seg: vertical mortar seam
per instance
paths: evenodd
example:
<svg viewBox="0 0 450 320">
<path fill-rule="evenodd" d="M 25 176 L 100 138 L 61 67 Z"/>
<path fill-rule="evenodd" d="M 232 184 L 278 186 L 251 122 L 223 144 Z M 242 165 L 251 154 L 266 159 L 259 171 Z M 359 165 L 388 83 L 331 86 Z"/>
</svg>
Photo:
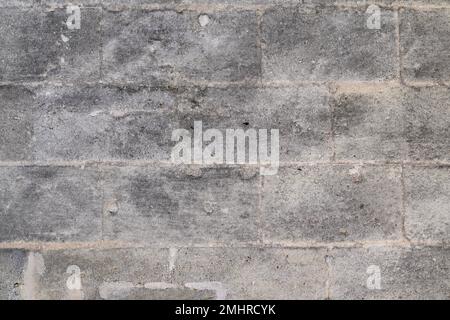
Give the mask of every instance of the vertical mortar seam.
<svg viewBox="0 0 450 320">
<path fill-rule="evenodd" d="M 401 50 L 400 26 L 400 12 L 401 10 L 398 6 L 395 10 L 395 14 L 396 34 L 396 39 L 397 59 L 397 66 L 398 68 L 397 73 L 398 81 L 400 84 L 404 84 L 403 73 L 402 74 L 403 62 Z"/>
<path fill-rule="evenodd" d="M 257 216 L 257 231 L 258 229 L 257 235 L 258 239 L 257 241 L 260 245 L 264 244 L 264 235 L 262 221 L 263 221 L 262 216 L 263 215 L 262 210 L 262 197 L 263 181 L 263 177 L 259 172 L 258 187 L 258 195 Z"/>
<path fill-rule="evenodd" d="M 100 57 L 99 76 L 99 82 L 102 83 L 103 79 L 103 57 L 104 37 L 103 27 L 104 17 L 104 10 L 102 6 L 100 8 L 101 12 L 100 17 L 100 46 L 99 53 Z"/>
<path fill-rule="evenodd" d="M 330 135 L 329 140 L 331 152 L 331 162 L 335 162 L 336 158 L 336 151 L 335 132 L 335 123 L 334 119 L 335 111 L 335 105 L 334 107 L 336 96 L 335 98 L 335 94 L 337 91 L 337 88 L 335 93 L 328 87 L 327 89 L 330 96 L 328 99 L 329 110 L 330 114 Z"/>
<path fill-rule="evenodd" d="M 326 254 L 325 257 L 325 261 L 327 268 L 327 275 L 325 285 L 325 298 L 326 300 L 330 300 L 331 294 L 331 290 L 330 286 L 331 280 L 331 264 L 329 260 L 331 256 L 331 248 L 327 248 Z"/>
<path fill-rule="evenodd" d="M 104 237 L 105 214 L 106 213 L 105 206 L 105 187 L 104 170 L 103 170 L 99 168 L 97 169 L 100 171 L 100 175 L 101 199 L 101 232 L 100 237 L 102 243 L 105 240 Z"/>
<path fill-rule="evenodd" d="M 256 36 L 257 53 L 258 57 L 257 57 L 259 65 L 259 72 L 258 81 L 257 81 L 260 86 L 262 86 L 263 80 L 263 48 L 262 27 L 262 22 L 264 11 L 263 9 L 257 9 L 255 12 L 256 16 L 257 28 L 257 38 Z"/>
<path fill-rule="evenodd" d="M 404 177 L 404 163 L 402 163 L 400 169 L 401 167 L 401 221 L 402 227 L 401 225 L 402 231 L 402 236 L 404 240 L 411 244 L 411 240 L 407 237 L 406 228 L 406 193 Z"/>
</svg>

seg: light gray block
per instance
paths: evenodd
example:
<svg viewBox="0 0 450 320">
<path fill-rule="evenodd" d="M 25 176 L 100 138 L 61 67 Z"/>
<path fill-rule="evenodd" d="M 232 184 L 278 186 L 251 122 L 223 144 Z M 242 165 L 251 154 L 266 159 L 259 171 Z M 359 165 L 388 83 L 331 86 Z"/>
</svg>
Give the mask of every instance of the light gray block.
<svg viewBox="0 0 450 320">
<path fill-rule="evenodd" d="M 34 279 L 37 284 L 36 299 L 154 299 L 168 297 L 165 290 L 145 289 L 144 284 L 157 282 L 163 283 L 168 281 L 168 250 L 164 249 L 111 249 L 107 250 L 85 249 L 78 250 L 48 251 L 41 254 L 43 263 L 42 274 L 34 273 Z M 80 278 L 80 285 L 75 281 Z"/>
<path fill-rule="evenodd" d="M 331 266 L 330 295 L 331 299 L 414 299 L 439 299 L 446 300 L 450 298 L 450 279 L 449 275 L 450 261 L 450 250 L 442 248 L 407 248 L 375 247 L 364 249 L 336 249 L 331 252 L 329 260 Z M 376 278 L 380 279 L 380 290 L 376 285 Z"/>
<path fill-rule="evenodd" d="M 405 227 L 407 235 L 410 239 L 418 241 L 450 241 L 450 168 L 445 166 L 434 168 L 414 166 L 407 166 L 404 173 L 405 179 L 406 209 Z"/>
<path fill-rule="evenodd" d="M 40 0 L 4 0 L 0 2 L 0 7 L 5 8 L 11 7 L 20 8 L 27 7 L 31 7 L 35 5 L 38 5 Z"/>
<path fill-rule="evenodd" d="M 4 249 L 0 251 L 0 300 L 16 300 L 20 299 L 20 289 L 23 284 L 23 269 L 26 263 L 26 252 L 19 250 Z"/>
<path fill-rule="evenodd" d="M 152 159 L 165 160 L 170 159 L 172 129 L 178 128 L 177 122 L 173 117 L 173 111 L 176 95 L 170 90 L 155 88 L 92 86 L 81 86 L 79 87 L 43 87 L 38 90 L 37 94 L 40 104 L 35 110 L 34 125 L 33 158 L 41 160 L 94 160 L 117 159 Z"/>
<path fill-rule="evenodd" d="M 265 249 L 237 248 L 190 248 L 179 250 L 174 276 L 177 282 L 192 282 L 196 283 L 213 282 L 219 282 L 227 299 L 324 299 L 327 268 L 325 261 L 325 250 L 305 249 L 277 249 L 273 248 Z"/>
<path fill-rule="evenodd" d="M 447 88 L 436 87 L 432 88 L 422 88 L 415 90 L 411 90 L 403 96 L 403 106 L 406 110 L 405 121 L 406 138 L 408 145 L 408 159 L 417 161 L 424 160 L 439 160 L 446 161 L 450 160 L 450 92 Z"/>
<path fill-rule="evenodd" d="M 381 29 L 367 29 L 367 20 L 370 15 L 366 13 L 364 8 L 308 7 L 278 7 L 265 11 L 262 22 L 263 52 L 263 79 L 268 80 L 311 80 L 322 81 L 331 80 L 354 81 L 377 81 L 395 79 L 397 67 L 395 36 L 395 21 L 393 11 L 383 10 L 381 14 Z"/>
<path fill-rule="evenodd" d="M 321 165 L 317 166 L 288 167 L 281 168 L 278 175 L 264 177 L 262 195 L 262 214 L 264 238 L 267 243 L 292 243 L 304 241 L 345 241 L 398 239 L 401 235 L 401 192 L 400 171 L 398 167 L 359 166 L 341 165 Z"/>
</svg>

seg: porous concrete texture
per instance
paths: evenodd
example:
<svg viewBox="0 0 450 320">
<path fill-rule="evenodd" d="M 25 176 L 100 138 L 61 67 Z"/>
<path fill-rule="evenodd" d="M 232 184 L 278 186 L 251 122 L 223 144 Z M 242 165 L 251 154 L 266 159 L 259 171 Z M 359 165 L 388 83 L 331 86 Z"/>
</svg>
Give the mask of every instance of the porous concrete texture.
<svg viewBox="0 0 450 320">
<path fill-rule="evenodd" d="M 0 250 L 0 299 L 450 299 L 450 0 L 4 0 L 0 2 Z M 172 164 L 172 130 L 182 128 L 193 134 L 195 121 L 202 121 L 204 129 L 279 129 L 279 167 L 276 175 L 261 175 L 259 164 Z M 67 24 L 75 5 L 80 7 L 80 29 Z M 368 24 L 379 9 L 380 29 Z"/>
</svg>

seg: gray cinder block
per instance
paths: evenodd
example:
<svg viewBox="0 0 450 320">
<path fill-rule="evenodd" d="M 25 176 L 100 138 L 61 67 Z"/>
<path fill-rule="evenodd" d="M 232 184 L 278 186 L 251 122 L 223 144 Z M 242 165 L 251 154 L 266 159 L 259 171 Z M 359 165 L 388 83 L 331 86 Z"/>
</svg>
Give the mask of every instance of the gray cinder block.
<svg viewBox="0 0 450 320">
<path fill-rule="evenodd" d="M 39 107 L 35 108 L 34 127 L 33 158 L 40 160 L 94 160 L 117 159 L 150 159 L 165 160 L 170 159 L 171 145 L 171 131 L 179 126 L 173 116 L 174 102 L 177 96 L 169 90 L 156 88 L 152 89 L 146 88 L 95 86 L 82 86 L 78 87 L 41 87 L 37 92 Z"/>
<path fill-rule="evenodd" d="M 404 79 L 410 82 L 419 81 L 450 81 L 450 57 L 448 53 L 450 46 L 450 37 L 448 36 L 450 32 L 450 7 L 449 9 L 431 10 L 421 11 L 410 9 L 405 9 L 400 11 L 400 34 L 402 62 L 403 60 L 402 70 Z"/>
<path fill-rule="evenodd" d="M 330 254 L 330 298 L 335 299 L 449 299 L 450 280 L 449 276 L 450 250 L 443 248 L 410 248 L 375 247 L 364 249 L 345 249 L 333 250 Z"/>
<path fill-rule="evenodd" d="M 23 285 L 23 270 L 26 264 L 26 252 L 21 250 L 6 249 L 2 249 L 0 252 L 0 300 L 14 300 L 21 299 L 20 290 Z"/>
<path fill-rule="evenodd" d="M 433 168 L 416 166 L 406 166 L 404 174 L 405 180 L 406 212 L 405 225 L 407 236 L 412 240 L 421 241 L 442 241 L 446 242 L 450 240 L 450 167 L 446 166 Z"/>
<path fill-rule="evenodd" d="M 360 88 L 338 89 L 335 98 L 333 109 L 333 115 L 336 152 L 336 158 L 350 160 L 354 159 L 363 160 L 409 160 L 413 161 L 430 160 L 446 160 L 450 159 L 450 99 L 448 90 L 444 88 L 419 88 L 413 89 L 401 87 L 388 88 L 375 86 L 367 88 Z"/>
<path fill-rule="evenodd" d="M 26 87 L 20 86 L 0 86 L 0 160 L 5 161 L 11 161 L 30 160 L 32 156 L 32 139 L 34 134 L 33 129 L 33 114 L 31 110 L 34 103 L 34 92 Z"/>
<path fill-rule="evenodd" d="M 269 248 L 265 249 L 239 248 L 187 248 L 179 250 L 174 276 L 177 282 L 189 281 L 194 282 L 217 281 L 221 283 L 227 299 L 324 299 L 326 294 L 325 287 L 327 268 L 325 261 L 325 249 L 285 249 Z"/>
<path fill-rule="evenodd" d="M 280 168 L 279 175 L 264 177 L 262 195 L 262 214 L 264 238 L 267 243 L 293 243 L 305 241 L 329 242 L 354 240 L 390 240 L 399 239 L 401 235 L 401 191 L 400 168 L 396 167 L 358 166 L 344 165 L 320 165 L 316 166 L 289 167 Z"/>
<path fill-rule="evenodd" d="M 0 41 L 2 45 L 0 49 L 0 80 L 37 80 L 50 79 L 74 81 L 81 80 L 99 80 L 100 74 L 100 26 L 101 10 L 97 8 L 80 8 L 80 29 L 69 29 L 66 24 L 70 16 L 64 8 L 45 10 L 39 6 L 31 8 L 4 8 L 0 14 Z"/>
<path fill-rule="evenodd" d="M 111 240 L 121 240 L 132 241 L 149 245 L 177 245 L 215 243 L 244 243 L 258 240 L 257 225 L 258 177 L 256 169 L 252 175 L 235 168 L 209 168 L 157 166 L 153 167 L 135 167 L 111 168 L 108 172 L 105 184 L 105 199 L 114 210 L 105 210 L 105 238 Z"/>
<path fill-rule="evenodd" d="M 395 22 L 393 10 L 382 10 L 381 29 L 367 29 L 367 15 L 364 8 L 308 7 L 298 7 L 279 7 L 267 10 L 263 17 L 262 24 L 263 50 L 263 79 L 268 80 L 312 80 L 321 81 L 332 80 L 355 81 L 377 81 L 394 79 L 396 75 L 397 65 L 395 39 Z"/>
<path fill-rule="evenodd" d="M 103 23 L 104 44 L 103 48 L 104 68 L 105 79 L 109 81 L 134 81 L 155 84 L 163 82 L 182 81 L 182 79 L 220 81 L 234 81 L 257 78 L 260 74 L 260 67 L 257 50 L 257 25 L 255 12 L 247 11 L 228 13 L 206 13 L 202 19 L 199 13 L 187 11 L 179 12 L 167 10 L 163 11 L 150 11 L 132 10 L 119 12 L 105 12 Z"/>
<path fill-rule="evenodd" d="M 84 169 L 65 167 L 43 167 L 0 167 L 0 175 L 3 182 L 0 186 L 0 212 L 3 220 L 0 226 L 0 241 L 90 241 L 101 239 L 101 217 L 102 207 L 99 173 L 92 169 Z"/>
<path fill-rule="evenodd" d="M 33 274 L 37 289 L 35 298 L 41 299 L 149 299 L 164 298 L 164 290 L 151 290 L 143 288 L 146 282 L 158 282 L 163 283 L 168 281 L 168 249 L 119 249 L 99 250 L 79 249 L 74 250 L 50 251 L 42 253 L 43 272 Z"/>
</svg>

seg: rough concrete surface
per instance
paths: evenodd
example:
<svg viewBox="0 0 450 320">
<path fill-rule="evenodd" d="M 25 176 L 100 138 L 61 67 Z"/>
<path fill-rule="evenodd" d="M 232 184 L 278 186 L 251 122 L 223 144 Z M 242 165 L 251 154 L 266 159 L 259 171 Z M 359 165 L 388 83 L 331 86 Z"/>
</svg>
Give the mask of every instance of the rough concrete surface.
<svg viewBox="0 0 450 320">
<path fill-rule="evenodd" d="M 0 299 L 441 299 L 450 300 L 450 0 L 1 0 L 0 13 Z M 178 141 L 172 137 L 176 128 L 195 138 L 197 122 L 202 121 L 204 148 L 208 129 L 224 134 L 224 153 L 240 150 L 225 138 L 228 128 L 248 132 L 246 163 L 203 163 L 193 149 L 195 163 L 174 164 L 172 152 Z M 268 154 L 280 156 L 274 173 L 265 176 L 260 162 L 250 162 L 251 130 L 279 129 L 279 150 L 271 149 Z M 260 158 L 264 145 L 257 144 Z"/>
</svg>

